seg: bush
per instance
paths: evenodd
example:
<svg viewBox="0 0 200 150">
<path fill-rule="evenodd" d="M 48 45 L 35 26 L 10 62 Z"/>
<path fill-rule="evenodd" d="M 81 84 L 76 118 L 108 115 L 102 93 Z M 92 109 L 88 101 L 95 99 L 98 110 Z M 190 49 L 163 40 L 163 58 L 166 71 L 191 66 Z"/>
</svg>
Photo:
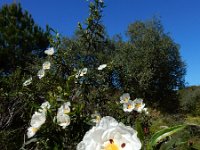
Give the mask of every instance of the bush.
<svg viewBox="0 0 200 150">
<path fill-rule="evenodd" d="M 192 115 L 196 115 L 196 116 L 200 115 L 200 87 L 198 86 L 191 86 L 193 87 L 188 87 L 184 89 L 178 91 L 180 104 L 181 108 L 182 111 L 186 113 L 191 113 Z"/>
</svg>

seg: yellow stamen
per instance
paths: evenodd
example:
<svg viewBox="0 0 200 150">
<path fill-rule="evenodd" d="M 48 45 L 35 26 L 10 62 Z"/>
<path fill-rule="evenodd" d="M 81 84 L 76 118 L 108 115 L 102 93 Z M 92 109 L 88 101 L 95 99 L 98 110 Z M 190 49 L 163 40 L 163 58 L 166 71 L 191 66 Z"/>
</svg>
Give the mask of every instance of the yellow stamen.
<svg viewBox="0 0 200 150">
<path fill-rule="evenodd" d="M 98 123 L 101 119 L 101 117 L 100 116 L 96 116 L 96 120 Z"/>
<path fill-rule="evenodd" d="M 67 114 L 71 111 L 69 109 L 64 109 L 64 114 Z"/>
<path fill-rule="evenodd" d="M 127 107 L 128 109 L 132 109 L 130 108 L 134 107 L 130 104 L 128 104 Z"/>
<path fill-rule="evenodd" d="M 140 103 L 136 103 L 135 106 L 137 108 L 139 108 L 143 105 Z"/>
<path fill-rule="evenodd" d="M 34 131 L 34 133 L 38 131 L 38 128 L 36 128 L 32 127 L 31 129 L 33 133 Z"/>
<path fill-rule="evenodd" d="M 115 142 L 111 142 L 109 143 L 105 146 L 103 150 L 120 150 L 120 149 L 117 144 L 113 143 Z"/>
<path fill-rule="evenodd" d="M 125 99 L 125 102 L 128 102 L 129 98 L 127 96 Z"/>
</svg>

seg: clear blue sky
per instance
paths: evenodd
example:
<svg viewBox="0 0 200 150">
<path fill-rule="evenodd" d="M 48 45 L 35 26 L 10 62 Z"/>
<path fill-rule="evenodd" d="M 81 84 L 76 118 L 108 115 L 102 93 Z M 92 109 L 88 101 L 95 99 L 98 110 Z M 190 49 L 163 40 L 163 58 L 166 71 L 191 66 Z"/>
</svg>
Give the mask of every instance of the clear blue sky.
<svg viewBox="0 0 200 150">
<path fill-rule="evenodd" d="M 165 29 L 165 32 L 169 32 L 174 41 L 181 46 L 180 52 L 183 59 L 187 65 L 187 69 L 186 82 L 188 82 L 188 85 L 200 85 L 200 0 L 105 0 L 106 7 L 104 10 L 104 16 L 103 21 L 106 27 L 107 32 L 111 36 L 119 33 L 125 37 L 125 33 L 128 25 L 136 20 L 143 20 L 150 19 L 154 16 L 160 16 L 163 25 Z M 77 27 L 77 22 L 83 22 L 88 15 L 88 3 L 84 0 L 16 0 L 17 2 L 21 2 L 23 8 L 29 11 L 32 15 L 36 23 L 44 28 L 46 24 L 48 24 L 62 34 L 68 36 L 72 36 L 76 27 Z M 4 4 L 13 2 L 15 0 L 0 0 L 0 7 Z"/>
</svg>

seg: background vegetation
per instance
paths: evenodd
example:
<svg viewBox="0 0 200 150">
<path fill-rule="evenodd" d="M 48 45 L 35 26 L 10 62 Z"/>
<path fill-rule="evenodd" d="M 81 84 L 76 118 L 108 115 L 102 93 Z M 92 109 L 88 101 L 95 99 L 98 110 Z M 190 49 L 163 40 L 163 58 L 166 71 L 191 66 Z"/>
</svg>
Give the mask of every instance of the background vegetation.
<svg viewBox="0 0 200 150">
<path fill-rule="evenodd" d="M 185 87 L 184 77 L 186 73 L 186 67 L 185 63 L 181 58 L 178 44 L 174 42 L 170 35 L 165 32 L 160 20 L 156 18 L 145 22 L 139 21 L 130 24 L 127 29 L 128 41 L 125 41 L 118 35 L 111 38 L 106 35 L 105 28 L 102 23 L 102 16 L 104 5 L 105 4 L 96 0 L 89 5 L 90 13 L 84 24 L 79 23 L 74 38 L 64 37 L 60 36 L 57 32 L 49 27 L 44 32 L 39 26 L 35 24 L 31 16 L 28 12 L 23 10 L 19 4 L 4 5 L 0 10 L 0 90 L 0 149 L 18 149 L 22 147 L 32 114 L 46 99 L 57 108 L 61 103 L 57 100 L 71 101 L 74 111 L 70 114 L 71 120 L 70 127 L 63 130 L 50 122 L 52 112 L 49 112 L 47 124 L 43 128 L 37 137 L 40 144 L 34 142 L 24 147 L 28 149 L 75 149 L 76 145 L 81 141 L 86 131 L 91 127 L 90 116 L 96 110 L 103 116 L 110 115 L 127 124 L 137 127 L 137 122 L 141 123 L 141 129 L 147 141 L 151 135 L 164 126 L 170 126 L 183 123 L 187 123 L 200 124 L 200 87 Z M 181 150 L 190 148 L 199 149 L 200 130 L 196 127 L 190 129 L 174 136 L 182 145 L 172 142 L 167 145 L 159 145 L 156 149 L 176 148 Z M 141 114 L 131 113 L 130 114 L 124 113 L 119 104 L 119 97 L 126 92 L 130 93 L 132 99 L 139 97 L 143 98 L 150 111 L 151 116 L 145 117 Z M 37 77 L 37 72 L 42 64 L 46 60 L 51 61 L 52 67 L 40 81 Z M 88 68 L 88 75 L 77 79 L 73 76 L 76 72 L 84 67 Z M 56 48 L 56 54 L 52 57 L 48 57 L 43 53 L 46 48 L 52 46 Z M 33 83 L 26 87 L 22 86 L 23 82 L 31 76 L 33 77 Z M 98 71 L 97 67 L 102 64 L 106 64 L 109 66 L 102 71 Z M 56 141 L 53 143 L 47 141 Z"/>
</svg>

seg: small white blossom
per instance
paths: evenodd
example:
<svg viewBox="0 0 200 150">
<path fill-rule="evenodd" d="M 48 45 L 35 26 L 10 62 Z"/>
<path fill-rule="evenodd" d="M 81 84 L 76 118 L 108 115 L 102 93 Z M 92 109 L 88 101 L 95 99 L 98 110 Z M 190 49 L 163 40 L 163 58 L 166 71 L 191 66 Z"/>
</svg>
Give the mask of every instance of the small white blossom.
<svg viewBox="0 0 200 150">
<path fill-rule="evenodd" d="M 32 77 L 31 77 L 23 83 L 23 86 L 27 86 L 31 84 L 32 82 Z"/>
<path fill-rule="evenodd" d="M 130 99 L 130 94 L 128 93 L 124 93 L 120 98 L 120 103 L 127 103 Z"/>
<path fill-rule="evenodd" d="M 79 70 L 77 74 L 74 76 L 77 78 L 80 76 L 81 77 L 85 75 L 86 73 L 87 75 L 87 70 L 89 69 L 85 68 L 82 68 L 84 69 Z"/>
<path fill-rule="evenodd" d="M 78 78 L 80 74 L 81 70 L 79 70 L 78 73 L 76 73 L 75 77 Z"/>
<path fill-rule="evenodd" d="M 135 103 L 135 107 L 134 110 L 140 113 L 142 112 L 145 106 L 144 102 L 143 104 L 143 99 L 137 98 L 133 101 Z"/>
<path fill-rule="evenodd" d="M 56 119 L 57 119 L 57 123 L 58 123 L 60 127 L 61 125 L 64 130 L 70 123 L 70 117 L 68 115 L 64 114 L 57 114 Z"/>
<path fill-rule="evenodd" d="M 137 136 L 137 131 L 136 131 L 132 128 L 128 126 L 126 126 L 122 123 L 118 123 L 115 119 L 109 116 L 105 116 L 107 117 L 103 117 L 98 124 L 88 131 L 83 138 L 83 139 L 77 146 L 77 150 L 140 150 L 142 146 L 142 145 L 138 137 Z"/>
<path fill-rule="evenodd" d="M 147 115 L 149 115 L 149 110 L 148 112 L 147 108 L 143 108 L 144 113 Z"/>
<path fill-rule="evenodd" d="M 46 116 L 44 112 L 35 112 L 32 117 L 31 120 L 30 125 L 31 125 L 28 129 L 27 135 L 28 137 L 29 138 L 33 137 L 42 125 L 44 124 L 46 120 Z"/>
<path fill-rule="evenodd" d="M 45 70 L 50 69 L 51 63 L 49 61 L 45 61 L 42 66 L 43 70 Z"/>
<path fill-rule="evenodd" d="M 63 104 L 58 110 L 56 118 L 57 119 L 57 123 L 61 126 L 62 126 L 63 129 L 65 129 L 67 125 L 68 126 L 70 123 L 70 119 L 69 115 L 66 115 L 70 112 L 70 108 L 71 104 L 70 102 L 67 102 Z"/>
<path fill-rule="evenodd" d="M 39 78 L 39 79 L 43 78 L 45 74 L 45 70 L 44 69 L 40 69 L 37 74 L 37 75 Z"/>
<path fill-rule="evenodd" d="M 97 124 L 98 123 L 99 123 L 101 119 L 101 116 L 96 110 L 95 113 L 90 116 L 94 119 L 91 119 L 92 122 Z"/>
<path fill-rule="evenodd" d="M 135 107 L 135 103 L 133 101 L 129 100 L 128 102 L 123 104 L 123 108 L 124 112 L 132 112 L 133 111 Z"/>
<path fill-rule="evenodd" d="M 87 75 L 87 68 L 83 68 L 80 73 L 80 75 L 81 77 L 85 75 L 86 73 Z"/>
<path fill-rule="evenodd" d="M 107 64 L 103 64 L 101 65 L 96 69 L 101 70 L 102 70 L 107 67 Z"/>
<path fill-rule="evenodd" d="M 58 110 L 58 114 L 68 114 L 70 112 L 70 108 L 71 104 L 70 102 L 67 102 L 63 104 Z"/>
<path fill-rule="evenodd" d="M 43 52 L 46 54 L 49 55 L 53 55 L 54 53 L 55 52 L 53 47 L 49 48 Z"/>
<path fill-rule="evenodd" d="M 42 108 L 38 110 L 40 111 L 38 112 L 46 112 L 48 108 L 49 110 L 50 108 L 50 104 L 47 100 L 46 102 L 43 102 L 40 107 Z"/>
</svg>

